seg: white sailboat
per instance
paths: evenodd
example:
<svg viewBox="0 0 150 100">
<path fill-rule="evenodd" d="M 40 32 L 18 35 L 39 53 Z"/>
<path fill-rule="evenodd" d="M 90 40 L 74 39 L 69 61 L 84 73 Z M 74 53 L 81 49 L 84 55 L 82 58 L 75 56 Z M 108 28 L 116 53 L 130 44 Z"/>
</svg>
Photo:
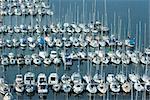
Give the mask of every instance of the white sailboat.
<svg viewBox="0 0 150 100">
<path fill-rule="evenodd" d="M 132 90 L 131 83 L 127 81 L 123 83 L 121 87 L 122 87 L 122 89 L 125 93 L 129 93 L 131 90 L 131 88 Z"/>
<path fill-rule="evenodd" d="M 15 88 L 16 92 L 22 93 L 23 92 L 25 88 L 24 89 L 24 84 L 23 75 L 19 74 L 16 75 L 15 84 Z"/>
<path fill-rule="evenodd" d="M 0 78 L 0 93 L 4 95 L 8 92 L 10 91 L 10 89 L 8 85 L 8 83 L 7 85 L 4 81 L 4 78 Z"/>
<path fill-rule="evenodd" d="M 37 83 L 38 93 L 41 94 L 47 94 L 48 92 L 48 85 L 46 75 L 44 73 L 40 73 L 38 76 Z"/>
<path fill-rule="evenodd" d="M 5 94 L 3 98 L 3 100 L 14 100 L 13 95 L 9 92 Z"/>
<path fill-rule="evenodd" d="M 59 77 L 57 73 L 51 73 L 48 78 L 48 84 L 50 85 L 54 85 L 59 83 Z"/>
<path fill-rule="evenodd" d="M 25 88 L 27 93 L 31 93 L 35 91 L 35 85 L 36 85 L 35 81 L 35 77 L 34 73 L 30 72 L 27 72 L 24 76 L 24 84 L 27 86 Z"/>
</svg>

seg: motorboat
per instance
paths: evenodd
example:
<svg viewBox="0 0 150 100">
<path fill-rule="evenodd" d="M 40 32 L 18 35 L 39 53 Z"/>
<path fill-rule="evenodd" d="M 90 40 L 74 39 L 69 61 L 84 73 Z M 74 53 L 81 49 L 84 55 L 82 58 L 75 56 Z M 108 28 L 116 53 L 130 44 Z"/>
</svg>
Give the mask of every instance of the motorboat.
<svg viewBox="0 0 150 100">
<path fill-rule="evenodd" d="M 39 94 L 43 94 L 48 93 L 48 85 L 46 75 L 44 73 L 40 73 L 38 76 L 37 83 L 38 92 Z"/>
</svg>

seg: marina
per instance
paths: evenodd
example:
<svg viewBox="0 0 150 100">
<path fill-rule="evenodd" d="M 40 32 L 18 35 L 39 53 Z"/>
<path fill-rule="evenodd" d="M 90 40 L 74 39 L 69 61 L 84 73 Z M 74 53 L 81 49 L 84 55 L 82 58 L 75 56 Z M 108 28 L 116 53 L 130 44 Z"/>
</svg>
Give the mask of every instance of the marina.
<svg viewBox="0 0 150 100">
<path fill-rule="evenodd" d="M 145 13 L 138 15 L 136 3 L 139 2 L 144 5 L 150 1 L 134 1 L 134 5 L 133 7 L 124 6 L 124 12 L 121 16 L 121 11 L 114 10 L 110 11 L 111 7 L 111 2 L 113 4 L 119 3 L 123 5 L 122 2 L 128 4 L 133 2 L 127 1 L 95 0 L 91 1 L 85 0 L 70 1 L 66 0 L 11 0 L 0 0 L 0 95 L 0 100 L 61 100 L 59 99 L 68 100 L 72 99 L 85 100 L 140 100 L 150 100 L 150 94 L 150 40 L 148 16 L 148 5 L 144 8 L 140 8 L 140 10 L 146 9 Z M 136 14 L 140 17 L 135 18 Z"/>
</svg>

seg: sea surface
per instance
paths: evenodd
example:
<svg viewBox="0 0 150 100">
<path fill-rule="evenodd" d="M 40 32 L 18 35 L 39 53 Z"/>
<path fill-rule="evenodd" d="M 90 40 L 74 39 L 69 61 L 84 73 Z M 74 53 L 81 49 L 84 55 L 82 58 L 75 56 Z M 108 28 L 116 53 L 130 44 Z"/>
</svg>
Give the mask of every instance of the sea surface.
<svg viewBox="0 0 150 100">
<path fill-rule="evenodd" d="M 146 46 L 150 45 L 150 39 L 149 41 L 150 35 L 150 23 L 149 19 L 150 13 L 149 15 L 150 9 L 150 1 L 148 0 L 107 0 L 107 15 L 108 23 L 107 23 L 110 28 L 112 27 L 112 31 L 114 31 L 114 13 L 116 13 L 116 31 L 117 29 L 118 22 L 117 20 L 119 17 L 122 21 L 121 39 L 125 39 L 127 37 L 128 17 L 128 9 L 130 9 L 131 19 L 131 29 L 130 31 L 132 35 L 132 37 L 135 37 L 136 29 L 135 30 L 136 24 L 138 24 L 141 20 L 142 26 L 142 32 L 138 34 L 137 38 L 141 37 L 140 41 L 137 45 L 141 47 L 140 50 L 143 50 L 143 47 Z M 104 8 L 104 4 L 103 0 L 96 0 L 96 6 L 94 9 L 93 5 L 95 5 L 93 0 L 84 0 L 84 4 L 83 5 L 83 0 L 45 0 L 45 2 L 49 2 L 49 3 L 52 7 L 54 14 L 52 17 L 43 16 L 41 25 L 48 25 L 52 23 L 62 23 L 67 22 L 71 23 L 75 22 L 80 23 L 82 22 L 87 23 L 96 20 L 100 20 L 105 19 Z M 135 91 L 131 93 L 127 94 L 120 92 L 122 93 L 113 93 L 109 91 L 105 94 L 103 95 L 99 93 L 95 94 L 90 94 L 87 92 L 83 92 L 82 94 L 78 95 L 71 93 L 67 94 L 62 92 L 58 93 L 53 92 L 50 88 L 46 99 L 44 100 L 150 100 L 150 94 L 146 94 L 145 92 L 137 92 Z M 62 77 L 63 73 L 68 73 L 70 76 L 73 72 L 77 71 L 77 67 L 78 61 L 74 61 L 73 64 L 68 71 L 64 71 L 64 67 L 62 63 L 59 67 L 53 64 L 49 65 L 51 66 L 46 66 L 42 64 L 41 66 L 37 66 L 33 65 L 29 66 L 23 65 L 25 66 L 8 66 L 4 67 L 0 65 L 0 75 L 5 77 L 5 79 L 8 83 L 13 84 L 15 79 L 15 75 L 19 73 L 23 74 L 24 75 L 27 71 L 31 71 L 35 73 L 36 77 L 37 77 L 40 72 L 45 73 L 48 77 L 51 72 L 56 72 L 56 70 L 60 77 L 61 75 Z M 101 64 L 99 67 L 101 74 L 105 76 L 109 73 L 113 73 L 116 74 L 122 71 L 123 72 L 127 75 L 130 73 L 135 72 L 140 74 L 141 76 L 145 71 L 145 65 L 135 65 L 131 64 L 127 66 L 118 65 L 114 65 L 110 64 L 111 65 L 105 65 L 101 66 Z M 17 25 L 24 24 L 29 25 L 30 23 L 30 16 L 26 16 L 20 17 L 12 16 L 10 21 L 10 17 L 8 16 L 3 19 L 4 24 L 8 25 L 9 24 L 14 25 L 19 24 Z M 37 47 L 37 49 L 33 51 L 31 51 L 28 49 L 24 50 L 13 48 L 12 49 L 8 48 L 4 48 L 0 50 L 0 54 L 6 53 L 13 52 L 16 54 L 20 53 L 27 54 L 31 54 L 34 52 L 38 53 L 40 51 Z M 20 94 L 16 94 L 12 88 L 12 92 L 15 100 L 39 100 L 39 96 L 36 92 L 34 96 L 29 96 L 28 97 L 26 93 L 19 95 Z M 87 70 L 87 62 L 85 61 L 80 61 L 80 71 L 82 75 L 86 74 Z M 90 71 L 93 76 L 96 72 L 96 67 L 90 63 Z M 58 50 L 60 51 L 64 48 L 47 48 L 47 46 L 45 50 L 49 51 L 54 50 Z M 0 36 L 3 36 L 3 38 L 10 38 L 12 37 L 8 34 L 3 35 L 1 34 Z M 74 48 L 70 47 L 72 48 L 68 48 L 68 52 L 71 52 L 71 50 L 79 50 L 81 49 Z M 22 34 L 15 34 L 14 37 L 18 37 L 16 38 L 22 37 Z M 146 27 L 147 33 L 144 33 L 144 24 L 146 24 L 147 28 Z M 148 72 L 150 75 L 150 69 L 148 65 Z M 126 32 L 125 37 L 124 35 L 124 31 Z M 36 22 L 34 19 L 34 24 L 36 24 Z M 91 52 L 94 49 L 90 49 Z M 85 50 L 86 53 L 86 47 L 84 50 Z"/>
</svg>

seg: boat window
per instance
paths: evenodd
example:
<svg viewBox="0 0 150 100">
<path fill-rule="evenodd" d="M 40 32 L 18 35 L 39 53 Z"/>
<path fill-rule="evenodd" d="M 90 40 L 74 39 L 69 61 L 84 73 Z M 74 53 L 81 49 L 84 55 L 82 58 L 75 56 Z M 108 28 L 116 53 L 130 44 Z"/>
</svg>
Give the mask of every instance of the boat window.
<svg viewBox="0 0 150 100">
<path fill-rule="evenodd" d="M 40 85 L 41 89 L 45 89 L 46 87 L 46 85 Z"/>
<path fill-rule="evenodd" d="M 33 77 L 26 77 L 26 80 L 33 80 Z"/>
<path fill-rule="evenodd" d="M 56 78 L 55 77 L 51 77 L 51 80 L 54 81 L 55 81 Z"/>
</svg>

